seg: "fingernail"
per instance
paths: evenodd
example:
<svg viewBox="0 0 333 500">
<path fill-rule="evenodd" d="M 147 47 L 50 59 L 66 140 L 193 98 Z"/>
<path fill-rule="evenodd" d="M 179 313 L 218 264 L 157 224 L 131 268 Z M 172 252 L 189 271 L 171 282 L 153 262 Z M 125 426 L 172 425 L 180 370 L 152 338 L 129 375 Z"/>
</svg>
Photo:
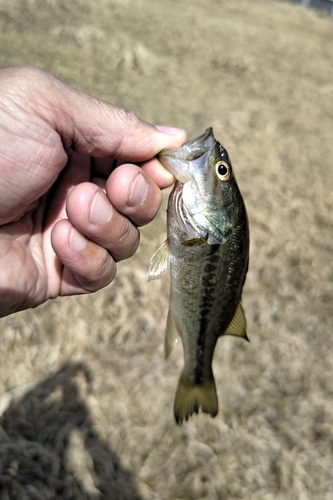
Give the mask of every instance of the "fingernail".
<svg viewBox="0 0 333 500">
<path fill-rule="evenodd" d="M 93 199 L 90 214 L 90 223 L 98 225 L 103 225 L 110 221 L 112 214 L 112 207 L 108 200 L 107 200 L 106 196 L 98 192 Z"/>
<path fill-rule="evenodd" d="M 181 133 L 185 133 L 187 132 L 183 129 L 181 129 L 173 127 L 161 125 L 157 125 L 156 128 L 160 131 L 167 134 L 172 135 L 177 135 Z"/>
<path fill-rule="evenodd" d="M 138 174 L 133 183 L 132 186 L 129 197 L 128 204 L 129 207 L 137 207 L 142 205 L 147 200 L 149 192 L 149 186 L 146 181 L 142 173 Z"/>
<path fill-rule="evenodd" d="M 80 252 L 86 247 L 88 239 L 80 233 L 75 229 L 73 228 L 71 231 L 70 241 L 70 245 L 73 251 L 78 252 Z"/>
</svg>

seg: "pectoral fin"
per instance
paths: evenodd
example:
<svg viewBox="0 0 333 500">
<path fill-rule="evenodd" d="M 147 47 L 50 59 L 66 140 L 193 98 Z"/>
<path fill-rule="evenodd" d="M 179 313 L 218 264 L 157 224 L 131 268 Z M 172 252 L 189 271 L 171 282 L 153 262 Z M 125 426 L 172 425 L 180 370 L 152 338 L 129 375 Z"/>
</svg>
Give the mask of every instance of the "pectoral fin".
<svg viewBox="0 0 333 500">
<path fill-rule="evenodd" d="M 236 311 L 227 329 L 224 333 L 224 335 L 229 335 L 238 336 L 243 338 L 249 341 L 249 340 L 246 333 L 246 321 L 241 301 L 239 301 Z"/>
<path fill-rule="evenodd" d="M 168 242 L 166 239 L 165 241 L 158 249 L 153 255 L 150 260 L 150 264 L 147 276 L 148 281 L 158 279 L 167 273 L 169 269 L 170 253 Z"/>
<path fill-rule="evenodd" d="M 184 246 L 189 247 L 205 244 L 207 243 L 207 239 L 205 238 L 190 238 L 185 240 L 184 239 L 183 244 Z"/>
</svg>

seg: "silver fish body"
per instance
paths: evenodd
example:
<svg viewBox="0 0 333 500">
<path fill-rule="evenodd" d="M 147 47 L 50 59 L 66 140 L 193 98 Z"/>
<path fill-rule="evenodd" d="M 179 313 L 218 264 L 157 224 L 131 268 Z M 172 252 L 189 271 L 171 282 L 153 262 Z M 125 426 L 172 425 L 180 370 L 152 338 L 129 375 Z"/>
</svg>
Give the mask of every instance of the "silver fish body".
<svg viewBox="0 0 333 500">
<path fill-rule="evenodd" d="M 212 366 L 214 350 L 219 337 L 226 334 L 236 335 L 246 339 L 246 324 L 241 303 L 242 290 L 248 268 L 249 248 L 249 231 L 245 206 L 237 184 L 227 152 L 215 139 L 211 127 L 201 136 L 187 143 L 177 150 L 164 150 L 159 156 L 161 163 L 176 176 L 177 180 L 168 202 L 167 229 L 167 240 L 152 258 L 148 277 L 153 280 L 170 268 L 171 281 L 170 308 L 167 322 L 165 352 L 169 355 L 176 337 L 181 337 L 184 351 L 184 367 L 179 381 L 174 404 L 175 420 L 179 423 L 201 408 L 212 416 L 217 414 L 218 404 Z"/>
</svg>

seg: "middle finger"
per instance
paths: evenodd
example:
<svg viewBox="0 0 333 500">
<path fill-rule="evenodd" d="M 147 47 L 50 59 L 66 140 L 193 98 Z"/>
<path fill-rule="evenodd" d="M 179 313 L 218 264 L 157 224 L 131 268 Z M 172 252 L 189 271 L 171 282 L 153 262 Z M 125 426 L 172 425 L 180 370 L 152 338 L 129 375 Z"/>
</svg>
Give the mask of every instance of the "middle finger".
<svg viewBox="0 0 333 500">
<path fill-rule="evenodd" d="M 118 212 L 111 204 L 109 200 L 101 188 L 93 183 L 86 182 L 78 185 L 71 191 L 68 197 L 66 207 L 67 215 L 69 220 L 76 229 L 94 242 L 108 250 L 116 261 L 126 259 L 132 256 L 135 252 L 139 243 L 139 230 L 132 224 L 128 218 Z"/>
</svg>

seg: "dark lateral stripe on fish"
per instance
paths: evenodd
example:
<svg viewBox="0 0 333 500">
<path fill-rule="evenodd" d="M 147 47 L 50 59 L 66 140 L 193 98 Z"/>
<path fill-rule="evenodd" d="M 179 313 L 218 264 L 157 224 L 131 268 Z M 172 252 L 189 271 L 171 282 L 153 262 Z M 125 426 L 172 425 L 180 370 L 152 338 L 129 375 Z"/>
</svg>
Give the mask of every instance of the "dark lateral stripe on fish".
<svg viewBox="0 0 333 500">
<path fill-rule="evenodd" d="M 196 363 L 194 373 L 195 384 L 200 385 L 203 380 L 203 371 L 204 363 L 203 363 L 205 348 L 205 336 L 207 332 L 207 328 L 210 320 L 209 315 L 211 311 L 212 303 L 215 298 L 216 284 L 216 273 L 220 260 L 220 255 L 215 253 L 219 250 L 219 245 L 211 245 L 209 247 L 210 253 L 205 265 L 202 282 L 202 286 L 204 291 L 200 311 L 200 330 L 197 339 Z"/>
</svg>

